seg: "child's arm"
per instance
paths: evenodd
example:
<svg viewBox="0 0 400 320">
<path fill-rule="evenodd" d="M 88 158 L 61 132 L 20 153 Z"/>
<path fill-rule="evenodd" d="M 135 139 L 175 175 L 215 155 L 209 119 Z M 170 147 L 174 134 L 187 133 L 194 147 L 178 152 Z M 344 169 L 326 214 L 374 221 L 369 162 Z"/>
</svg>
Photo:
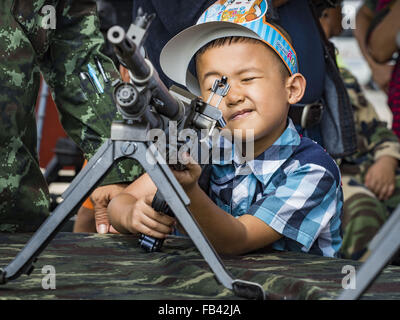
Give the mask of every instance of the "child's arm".
<svg viewBox="0 0 400 320">
<path fill-rule="evenodd" d="M 300 250 L 309 251 L 318 238 L 318 245 L 313 249 L 324 255 L 334 256 L 340 246 L 340 214 L 342 206 L 342 194 L 340 184 L 340 176 L 338 168 L 330 157 L 314 147 L 309 156 L 313 158 L 320 158 L 316 164 L 307 162 L 297 167 L 298 163 L 287 171 L 287 176 L 276 184 L 275 189 L 271 189 L 267 195 L 262 196 L 247 209 L 246 213 L 237 218 L 218 207 L 199 186 L 197 182 L 200 175 L 200 167 L 194 163 L 186 165 L 189 170 L 173 172 L 191 199 L 190 210 L 206 235 L 219 253 L 241 254 L 265 247 L 276 242 L 283 237 L 291 243 L 287 246 L 297 246 Z M 281 242 L 278 246 L 287 245 Z"/>
<path fill-rule="evenodd" d="M 252 251 L 266 246 L 280 239 L 283 236 L 277 232 L 260 219 L 248 214 L 246 214 L 238 218 L 234 217 L 217 206 L 204 192 L 198 185 L 198 179 L 201 173 L 200 166 L 191 159 L 186 159 L 192 163 L 185 164 L 188 170 L 182 171 L 173 171 L 176 177 L 188 195 L 191 201 L 189 209 L 214 247 L 219 253 L 232 254 L 240 254 Z"/>
<path fill-rule="evenodd" d="M 202 169 L 196 164 L 187 164 L 188 171 L 180 172 L 174 171 L 175 175 L 184 188 L 191 200 L 190 210 L 206 235 L 219 253 L 240 254 L 264 247 L 283 237 L 259 219 L 250 215 L 244 215 L 239 218 L 235 218 L 221 209 L 202 191 L 197 182 Z M 154 211 L 150 206 L 156 192 L 156 187 L 148 175 L 144 174 L 111 201 L 108 207 L 109 216 L 112 226 L 121 233 L 142 233 L 157 238 L 164 238 L 172 232 L 172 228 L 176 223 L 176 219 Z"/>
<path fill-rule="evenodd" d="M 157 212 L 150 206 L 157 189 L 148 174 L 144 174 L 125 189 L 124 192 L 113 198 L 108 207 L 108 213 L 112 226 L 118 231 L 122 233 L 143 233 L 152 237 L 159 238 L 164 238 L 172 232 L 172 228 L 177 220 L 167 215 Z"/>
<path fill-rule="evenodd" d="M 246 214 L 237 218 L 234 217 L 217 206 L 204 192 L 197 183 L 195 187 L 187 191 L 191 203 L 189 208 L 193 215 L 212 244 L 219 253 L 230 254 L 241 254 L 253 251 L 266 246 L 280 239 L 283 236 L 267 225 L 261 220 L 251 215 Z"/>
</svg>

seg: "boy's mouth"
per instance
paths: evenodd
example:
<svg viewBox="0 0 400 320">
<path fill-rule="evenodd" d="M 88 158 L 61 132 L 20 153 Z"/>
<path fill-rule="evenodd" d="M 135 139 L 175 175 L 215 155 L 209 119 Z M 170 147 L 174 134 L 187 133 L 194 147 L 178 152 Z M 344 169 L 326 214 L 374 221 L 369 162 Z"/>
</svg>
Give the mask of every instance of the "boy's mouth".
<svg viewBox="0 0 400 320">
<path fill-rule="evenodd" d="M 239 111 L 238 111 L 233 114 L 232 115 L 229 119 L 230 120 L 235 120 L 244 118 L 251 114 L 254 111 L 251 109 L 243 109 Z"/>
</svg>

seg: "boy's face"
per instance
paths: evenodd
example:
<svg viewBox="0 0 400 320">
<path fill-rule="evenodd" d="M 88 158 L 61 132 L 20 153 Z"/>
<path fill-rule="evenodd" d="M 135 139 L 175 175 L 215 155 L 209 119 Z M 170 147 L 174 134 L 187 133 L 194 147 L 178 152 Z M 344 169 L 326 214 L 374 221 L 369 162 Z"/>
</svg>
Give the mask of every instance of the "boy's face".
<svg viewBox="0 0 400 320">
<path fill-rule="evenodd" d="M 275 142 L 284 131 L 286 126 L 289 103 L 291 92 L 288 86 L 288 78 L 284 79 L 278 59 L 270 49 L 260 42 L 238 42 L 224 45 L 220 47 L 211 47 L 198 57 L 196 62 L 198 78 L 203 99 L 207 101 L 214 81 L 222 76 L 226 76 L 231 87 L 227 95 L 222 101 L 219 108 L 222 112 L 228 128 L 233 132 L 234 129 L 242 129 L 242 138 L 245 139 L 246 129 L 254 129 L 254 136 L 255 140 L 254 149 L 255 153 L 260 153 Z M 213 100 L 210 105 L 214 105 L 217 99 Z"/>
</svg>

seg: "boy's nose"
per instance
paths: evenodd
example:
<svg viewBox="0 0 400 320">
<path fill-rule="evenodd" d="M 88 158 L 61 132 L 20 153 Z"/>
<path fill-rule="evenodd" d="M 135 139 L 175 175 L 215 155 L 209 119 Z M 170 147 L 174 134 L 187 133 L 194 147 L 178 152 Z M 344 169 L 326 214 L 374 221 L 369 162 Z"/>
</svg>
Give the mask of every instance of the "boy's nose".
<svg viewBox="0 0 400 320">
<path fill-rule="evenodd" d="M 225 97 L 225 103 L 228 107 L 235 106 L 243 102 L 244 102 L 245 98 L 243 92 L 238 88 L 232 85 L 228 93 Z"/>
</svg>

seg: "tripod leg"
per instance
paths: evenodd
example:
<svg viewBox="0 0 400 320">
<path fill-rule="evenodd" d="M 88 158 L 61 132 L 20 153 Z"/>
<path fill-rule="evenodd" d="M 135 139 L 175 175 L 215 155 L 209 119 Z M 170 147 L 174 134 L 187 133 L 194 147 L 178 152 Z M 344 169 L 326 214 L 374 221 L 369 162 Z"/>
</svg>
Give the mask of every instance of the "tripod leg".
<svg viewBox="0 0 400 320">
<path fill-rule="evenodd" d="M 360 269 L 356 275 L 356 289 L 344 289 L 337 300 L 355 300 L 360 298 L 378 276 L 384 268 L 390 261 L 390 260 L 396 253 L 400 247 L 400 204 L 376 235 L 371 242 L 370 247 L 371 253 L 366 261 L 362 264 Z"/>
<path fill-rule="evenodd" d="M 16 278 L 24 272 L 30 274 L 33 269 L 33 264 L 36 260 L 36 258 L 46 247 L 49 243 L 74 213 L 74 209 L 78 208 L 81 204 L 101 180 L 111 167 L 114 161 L 113 152 L 113 142 L 109 140 L 102 145 L 102 146 L 96 154 L 88 163 L 86 167 L 80 172 L 63 195 L 64 201 L 58 205 L 54 211 L 38 229 L 12 262 L 3 269 L 0 269 L 0 284 Z"/>
<path fill-rule="evenodd" d="M 53 213 L 39 228 L 12 262 L 3 269 L 0 269 L 0 284 L 16 278 L 24 272 L 28 274 L 33 270 L 33 264 L 38 256 L 59 231 L 78 207 L 96 186 L 111 167 L 116 160 L 123 157 L 127 157 L 138 160 L 157 186 L 164 186 L 160 190 L 162 196 L 175 214 L 181 224 L 188 233 L 196 246 L 222 285 L 232 290 L 239 296 L 254 299 L 266 299 L 266 294 L 259 284 L 232 278 L 215 251 L 188 210 L 187 207 L 191 202 L 167 165 L 162 163 L 163 159 L 155 158 L 153 154 L 148 152 L 147 144 L 143 142 L 116 141 L 108 140 L 77 176 L 63 195 L 64 200 Z M 149 163 L 147 156 L 153 156 L 153 164 Z"/>
<path fill-rule="evenodd" d="M 233 290 L 237 295 L 255 299 L 266 299 L 264 289 L 258 284 L 240 280 L 233 280 L 231 276 L 225 268 L 218 255 L 187 208 L 190 203 L 190 200 L 168 166 L 158 155 L 150 154 L 151 150 L 147 148 L 146 143 L 138 143 L 135 151 L 131 157 L 139 161 L 142 166 L 152 179 L 156 186 L 162 186 L 162 188 L 158 188 L 162 196 L 186 231 L 190 236 L 197 248 L 205 259 L 221 284 L 227 288 Z M 152 165 L 148 160 L 148 156 L 153 156 Z"/>
</svg>

